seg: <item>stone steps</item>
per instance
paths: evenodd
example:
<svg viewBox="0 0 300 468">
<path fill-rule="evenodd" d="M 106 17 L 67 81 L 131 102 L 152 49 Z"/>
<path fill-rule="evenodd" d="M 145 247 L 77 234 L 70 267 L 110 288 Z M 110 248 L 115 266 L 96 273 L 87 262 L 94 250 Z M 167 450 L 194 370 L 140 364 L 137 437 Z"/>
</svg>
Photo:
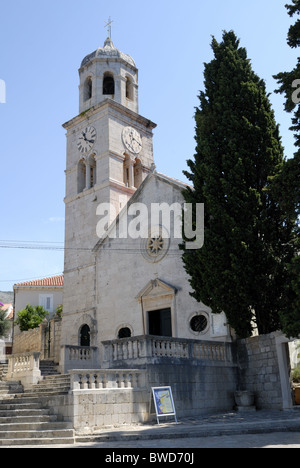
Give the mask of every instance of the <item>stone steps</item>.
<svg viewBox="0 0 300 468">
<path fill-rule="evenodd" d="M 5 395 L 14 394 L 23 392 L 23 388 L 20 382 L 15 381 L 7 382 L 2 382 L 1 380 L 0 385 L 0 396 L 4 397 L 3 396 Z"/>
<path fill-rule="evenodd" d="M 7 373 L 8 369 L 8 364 L 6 363 L 2 364 L 0 364 L 0 381 L 2 381 L 5 377 Z"/>
<path fill-rule="evenodd" d="M 44 446 L 55 445 L 74 445 L 74 435 L 67 436 L 60 433 L 59 437 L 55 438 L 51 436 L 48 437 L 44 434 L 39 433 L 37 437 L 36 431 L 32 434 L 28 433 L 28 438 L 16 439 L 10 438 L 12 439 L 0 440 L 0 447 L 7 448 L 5 447 L 17 446 L 21 447 L 28 446 L 33 446 L 35 447 L 40 445 Z M 36 437 L 32 438 L 34 434 Z"/>
<path fill-rule="evenodd" d="M 53 417 L 52 421 L 42 422 L 17 422 L 1 424 L 0 427 L 0 439 L 5 439 L 7 434 L 15 433 L 22 434 L 27 432 L 31 432 L 46 431 L 53 432 L 54 436 L 56 431 L 68 431 L 73 428 L 67 426 L 69 425 L 64 422 L 59 422 Z M 22 435 L 19 437 L 27 437 Z"/>
<path fill-rule="evenodd" d="M 53 375 L 54 376 L 58 376 L 59 374 L 57 369 L 57 365 L 52 361 L 49 361 L 44 360 L 40 361 L 40 367 L 41 375 L 44 376 L 49 376 Z"/>
<path fill-rule="evenodd" d="M 21 447 L 29 445 L 33 446 L 40 445 L 74 445 L 74 430 L 58 430 L 54 431 L 32 431 L 18 432 L 6 433 L 7 437 L 2 439 L 0 431 L 0 447 L 15 446 L 21 446 Z"/>
<path fill-rule="evenodd" d="M 53 408 L 45 407 L 45 401 L 50 398 L 67 394 L 70 388 L 70 379 L 69 375 L 49 375 L 44 377 L 39 383 L 23 393 L 18 393 L 5 397 L 0 394 L 0 447 L 9 446 L 14 446 L 64 444 L 74 444 L 75 438 L 75 432 L 70 423 L 63 421 L 62 417 L 54 412 Z"/>
</svg>

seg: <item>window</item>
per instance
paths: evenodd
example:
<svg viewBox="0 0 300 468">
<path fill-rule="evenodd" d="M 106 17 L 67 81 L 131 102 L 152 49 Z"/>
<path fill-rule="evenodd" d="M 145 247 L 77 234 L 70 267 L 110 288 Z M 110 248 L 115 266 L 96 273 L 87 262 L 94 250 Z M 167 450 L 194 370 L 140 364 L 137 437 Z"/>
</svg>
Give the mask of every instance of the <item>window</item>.
<svg viewBox="0 0 300 468">
<path fill-rule="evenodd" d="M 123 339 L 132 337 L 131 336 L 131 331 L 129 327 L 123 327 L 125 328 L 121 328 L 118 333 L 118 339 Z"/>
<path fill-rule="evenodd" d="M 50 313 L 54 312 L 53 311 L 53 295 L 49 294 L 49 295 L 40 294 L 39 297 L 39 305 L 41 306 Z"/>
<path fill-rule="evenodd" d="M 130 78 L 128 77 L 126 77 L 126 98 L 130 100 L 133 100 L 133 84 Z"/>
<path fill-rule="evenodd" d="M 191 330 L 197 333 L 201 333 L 205 332 L 208 326 L 208 320 L 205 314 L 200 314 L 195 316 L 190 320 L 190 326 Z"/>
<path fill-rule="evenodd" d="M 96 161 L 94 156 L 91 156 L 90 161 L 90 186 L 93 187 L 96 185 Z"/>
<path fill-rule="evenodd" d="M 115 84 L 113 76 L 109 73 L 105 73 L 103 81 L 103 95 L 114 95 L 115 93 Z"/>
<path fill-rule="evenodd" d="M 86 324 L 82 326 L 80 330 L 80 346 L 86 347 L 90 347 L 90 327 Z"/>
<path fill-rule="evenodd" d="M 92 95 L 92 78 L 90 77 L 88 77 L 85 82 L 84 85 L 84 95 L 83 97 L 84 101 L 91 99 Z"/>
<path fill-rule="evenodd" d="M 149 334 L 152 335 L 159 336 L 172 337 L 171 309 L 169 308 L 167 309 L 157 310 L 148 312 L 149 326 Z"/>
</svg>

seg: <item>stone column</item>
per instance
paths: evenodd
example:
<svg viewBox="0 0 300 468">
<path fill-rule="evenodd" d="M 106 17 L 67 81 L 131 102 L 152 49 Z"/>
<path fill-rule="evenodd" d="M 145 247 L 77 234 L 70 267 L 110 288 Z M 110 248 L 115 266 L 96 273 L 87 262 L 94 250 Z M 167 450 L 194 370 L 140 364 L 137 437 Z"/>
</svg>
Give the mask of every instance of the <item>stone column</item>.
<svg viewBox="0 0 300 468">
<path fill-rule="evenodd" d="M 134 169 L 135 159 L 132 159 L 131 156 L 128 162 L 129 174 L 129 186 L 130 188 L 134 188 Z"/>
<path fill-rule="evenodd" d="M 85 190 L 87 190 L 91 188 L 91 167 L 89 163 L 87 161 L 86 163 L 86 185 Z"/>
</svg>

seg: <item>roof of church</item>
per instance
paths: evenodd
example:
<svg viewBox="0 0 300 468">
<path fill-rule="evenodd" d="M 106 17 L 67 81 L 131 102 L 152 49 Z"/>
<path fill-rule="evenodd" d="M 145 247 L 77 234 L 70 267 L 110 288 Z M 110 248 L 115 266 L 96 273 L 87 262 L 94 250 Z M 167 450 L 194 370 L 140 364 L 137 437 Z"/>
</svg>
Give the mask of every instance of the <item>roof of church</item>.
<svg viewBox="0 0 300 468">
<path fill-rule="evenodd" d="M 116 48 L 115 47 L 111 39 L 111 38 L 108 37 L 105 42 L 103 48 L 99 48 L 95 51 L 84 58 L 81 64 L 81 67 L 85 66 L 88 62 L 92 61 L 95 58 L 102 58 L 106 60 L 108 58 L 119 58 L 123 60 L 132 66 L 136 68 L 136 65 L 132 57 L 122 52 Z"/>
<path fill-rule="evenodd" d="M 35 280 L 16 284 L 14 285 L 18 287 L 21 286 L 25 286 L 34 287 L 32 286 L 41 287 L 63 287 L 64 283 L 64 275 L 59 275 L 51 277 Z"/>
<path fill-rule="evenodd" d="M 161 178 L 166 180 L 174 184 L 183 188 L 189 187 L 193 189 L 193 186 L 191 185 L 174 178 L 173 178 L 162 173 L 157 172 L 156 174 Z"/>
</svg>

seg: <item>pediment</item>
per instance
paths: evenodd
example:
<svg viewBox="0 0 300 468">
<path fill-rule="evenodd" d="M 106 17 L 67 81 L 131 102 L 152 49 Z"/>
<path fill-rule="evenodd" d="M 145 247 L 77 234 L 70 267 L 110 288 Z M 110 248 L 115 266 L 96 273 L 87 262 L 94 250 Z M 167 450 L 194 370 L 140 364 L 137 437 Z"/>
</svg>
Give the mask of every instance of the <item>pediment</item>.
<svg viewBox="0 0 300 468">
<path fill-rule="evenodd" d="M 156 280 L 151 280 L 140 292 L 136 297 L 137 300 L 141 301 L 141 299 L 150 298 L 160 297 L 165 296 L 174 295 L 176 294 L 178 290 L 176 287 L 169 284 L 159 279 L 154 279 Z"/>
</svg>

